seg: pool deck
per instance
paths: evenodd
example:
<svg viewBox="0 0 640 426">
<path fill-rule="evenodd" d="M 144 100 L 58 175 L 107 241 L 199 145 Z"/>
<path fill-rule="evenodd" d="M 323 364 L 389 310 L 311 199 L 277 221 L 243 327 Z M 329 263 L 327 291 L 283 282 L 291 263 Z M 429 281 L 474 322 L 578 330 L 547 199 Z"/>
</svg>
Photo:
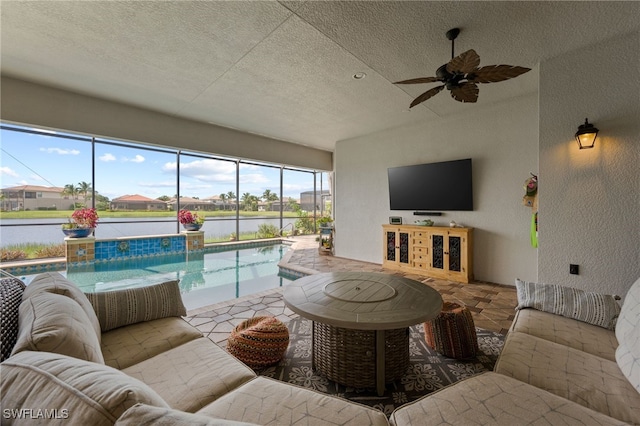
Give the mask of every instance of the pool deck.
<svg viewBox="0 0 640 426">
<path fill-rule="evenodd" d="M 438 290 L 446 301 L 466 305 L 472 313 L 476 326 L 493 331 L 506 333 L 513 319 L 517 302 L 515 286 L 511 286 L 475 281 L 468 284 L 438 279 L 432 277 L 387 270 L 378 264 L 342 258 L 319 252 L 317 235 L 291 237 L 284 240 L 292 245 L 279 264 L 281 272 L 295 277 L 324 272 L 345 271 L 379 272 L 399 275 L 422 282 Z M 285 322 L 299 316 L 285 306 L 282 296 L 282 287 L 228 301 L 214 304 L 188 311 L 186 319 L 212 340 L 222 346 L 226 346 L 226 339 L 233 328 L 245 319 L 263 315 L 274 316 Z M 50 259 L 46 261 L 20 262 L 23 266 L 37 263 L 44 264 L 53 270 L 62 259 Z M 11 264 L 3 263 L 5 267 Z"/>
<path fill-rule="evenodd" d="M 425 283 L 439 291 L 445 301 L 466 305 L 473 314 L 475 326 L 497 332 L 506 333 L 513 319 L 517 302 L 515 287 L 476 281 L 467 284 L 437 279 L 431 277 L 386 270 L 379 264 L 365 262 L 347 259 L 320 253 L 316 235 L 288 238 L 293 246 L 285 255 L 279 265 L 282 270 L 303 275 L 336 271 L 354 271 L 379 272 L 399 275 Z M 274 316 L 284 322 L 299 316 L 285 306 L 282 296 L 282 287 L 228 301 L 207 306 L 189 311 L 186 319 L 213 341 L 224 347 L 229 333 L 243 320 L 261 315 Z"/>
</svg>

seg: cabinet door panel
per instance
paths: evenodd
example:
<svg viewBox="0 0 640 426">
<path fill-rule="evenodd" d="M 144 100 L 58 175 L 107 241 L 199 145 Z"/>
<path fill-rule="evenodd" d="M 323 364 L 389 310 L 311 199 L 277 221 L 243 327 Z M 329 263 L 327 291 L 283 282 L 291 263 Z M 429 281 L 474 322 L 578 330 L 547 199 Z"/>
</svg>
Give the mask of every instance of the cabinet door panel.
<svg viewBox="0 0 640 426">
<path fill-rule="evenodd" d="M 432 237 L 432 246 L 431 267 L 435 269 L 444 269 L 445 262 L 444 261 L 444 243 L 445 239 L 443 235 L 434 234 Z"/>
<path fill-rule="evenodd" d="M 386 234 L 386 259 L 389 261 L 395 261 L 396 259 L 396 232 L 387 231 Z"/>
<path fill-rule="evenodd" d="M 405 232 L 399 232 L 399 262 L 401 263 L 408 264 L 410 260 L 409 257 L 409 233 Z"/>
<path fill-rule="evenodd" d="M 448 253 L 449 263 L 448 267 L 449 271 L 461 272 L 462 270 L 461 261 L 462 263 L 462 253 L 461 242 L 462 238 L 458 236 L 454 236 L 450 235 L 448 239 Z"/>
</svg>

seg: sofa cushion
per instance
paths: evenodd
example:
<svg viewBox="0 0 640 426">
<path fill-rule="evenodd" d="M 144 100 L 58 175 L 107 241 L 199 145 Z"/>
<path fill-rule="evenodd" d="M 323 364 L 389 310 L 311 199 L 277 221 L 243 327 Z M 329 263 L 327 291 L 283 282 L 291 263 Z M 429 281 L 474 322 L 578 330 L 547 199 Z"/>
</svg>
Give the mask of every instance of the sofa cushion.
<svg viewBox="0 0 640 426">
<path fill-rule="evenodd" d="M 508 334 L 503 349 L 493 371 L 509 376 L 545 390 L 594 410 L 628 423 L 640 424 L 640 395 L 628 382 L 616 363 L 582 351 L 522 333 L 514 332 Z"/>
<path fill-rule="evenodd" d="M 23 297 L 24 300 L 39 292 L 45 292 L 59 294 L 70 298 L 77 302 L 86 314 L 99 339 L 101 331 L 98 319 L 93 308 L 84 294 L 75 284 L 67 279 L 57 272 L 47 272 L 38 275 L 31 281 L 25 290 Z"/>
<path fill-rule="evenodd" d="M 528 384 L 503 375 L 491 372 L 486 372 L 446 387 L 440 390 L 396 409 L 389 419 L 392 425 L 399 426 L 414 425 L 538 425 L 621 425 L 625 423 Z"/>
<path fill-rule="evenodd" d="M 390 417 L 391 424 L 398 426 L 427 424 L 432 425 L 589 425 L 623 425 L 624 423 L 538 388 L 506 376 L 491 372 L 487 372 L 456 383 L 396 409 Z"/>
<path fill-rule="evenodd" d="M 220 426 L 249 426 L 256 425 L 251 423 L 239 422 L 223 419 L 218 419 L 168 408 L 164 408 L 138 403 L 126 411 L 115 423 L 116 426 Z"/>
<path fill-rule="evenodd" d="M 60 294 L 44 292 L 39 292 L 24 300 L 19 307 L 19 318 L 20 326 L 17 341 L 13 350 L 13 354 L 28 350 L 33 351 L 53 352 L 88 361 L 104 364 L 99 339 L 84 311 L 73 299 Z"/>
<path fill-rule="evenodd" d="M 620 344 L 616 351 L 616 360 L 621 370 L 627 379 L 636 390 L 640 393 L 640 277 L 632 286 L 626 295 L 616 330 L 616 335 Z"/>
<path fill-rule="evenodd" d="M 123 372 L 144 382 L 152 388 L 173 408 L 184 411 L 194 412 L 246 382 L 256 376 L 254 372 L 207 338 L 202 337 L 191 341 L 124 369 Z"/>
<path fill-rule="evenodd" d="M 510 330 L 525 333 L 596 355 L 615 362 L 615 350 L 618 346 L 618 342 L 613 331 L 597 326 L 565 317 L 533 309 L 522 309 L 517 311 Z"/>
<path fill-rule="evenodd" d="M 264 377 L 257 377 L 233 391 L 223 396 L 196 413 L 218 418 L 248 422 L 263 425 L 293 425 L 297 424 L 314 425 L 389 425 L 385 414 L 369 407 L 293 385 Z"/>
<path fill-rule="evenodd" d="M 130 407 L 139 402 L 168 408 L 166 403 L 151 389 L 143 383 L 119 371 L 107 366 L 52 353 L 26 351 L 13 356 L 4 362 L 0 371 L 0 393 L 3 410 L 19 409 L 57 409 L 59 416 L 65 417 L 61 423 L 83 425 L 111 425 Z M 14 424 L 34 424 L 33 419 L 27 418 L 22 421 L 15 420 Z"/>
<path fill-rule="evenodd" d="M 528 282 L 516 279 L 518 305 L 515 309 L 531 308 L 567 317 L 609 329 L 614 331 L 620 311 L 620 306 L 614 296 L 590 292 L 574 288 L 557 285 Z"/>
<path fill-rule="evenodd" d="M 202 337 L 203 334 L 180 317 L 170 317 L 151 321 L 139 323 L 119 328 L 103 333 L 102 338 L 102 351 L 106 364 L 118 369 L 122 369 L 143 361 L 189 341 Z"/>
<path fill-rule="evenodd" d="M 103 332 L 127 325 L 173 316 L 186 316 L 186 309 L 181 299 L 179 283 L 175 280 L 158 284 L 142 287 L 105 292 L 85 293 L 96 313 Z"/>
<path fill-rule="evenodd" d="M 10 278 L 2 278 L 0 281 L 0 340 L 1 344 L 0 351 L 0 362 L 5 360 L 10 356 L 18 336 L 19 324 L 19 306 L 22 301 L 22 296 L 26 285 L 20 280 L 11 276 Z"/>
</svg>

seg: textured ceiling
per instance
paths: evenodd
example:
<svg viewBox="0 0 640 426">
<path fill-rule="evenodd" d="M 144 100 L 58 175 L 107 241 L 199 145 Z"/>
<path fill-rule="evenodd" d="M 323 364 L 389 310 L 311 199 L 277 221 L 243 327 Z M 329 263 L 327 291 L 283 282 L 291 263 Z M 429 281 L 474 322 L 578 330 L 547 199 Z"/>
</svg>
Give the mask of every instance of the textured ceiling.
<svg viewBox="0 0 640 426">
<path fill-rule="evenodd" d="M 1 74 L 84 94 L 332 151 L 336 141 L 476 109 L 502 100 L 535 92 L 538 86 L 538 65 L 542 60 L 609 38 L 639 30 L 640 2 L 551 2 L 289 1 L 116 2 L 108 1 L 1 1 Z M 480 55 L 481 65 L 506 64 L 534 68 L 530 72 L 510 81 L 481 85 L 477 104 L 462 104 L 453 100 L 445 91 L 409 111 L 409 102 L 432 85 L 393 85 L 392 81 L 434 75 L 436 69 L 450 59 L 451 46 L 444 33 L 453 26 L 463 29 L 455 44 L 456 54 L 472 48 Z M 351 78 L 358 71 L 368 75 L 362 81 Z"/>
</svg>

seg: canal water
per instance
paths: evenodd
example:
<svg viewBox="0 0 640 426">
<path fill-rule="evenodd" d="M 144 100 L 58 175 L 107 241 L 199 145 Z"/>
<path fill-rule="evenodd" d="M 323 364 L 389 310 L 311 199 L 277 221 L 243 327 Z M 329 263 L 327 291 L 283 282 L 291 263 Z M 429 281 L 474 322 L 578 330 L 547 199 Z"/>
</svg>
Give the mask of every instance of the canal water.
<svg viewBox="0 0 640 426">
<path fill-rule="evenodd" d="M 61 230 L 60 219 L 3 219 L 0 224 L 0 247 L 31 243 L 44 244 L 56 244 L 63 242 L 64 236 Z M 175 221 L 160 221 L 156 218 L 136 218 L 137 223 L 126 223 L 122 221 L 105 219 L 100 219 L 94 235 L 99 239 L 110 239 L 122 237 L 170 234 L 179 233 L 182 229 L 182 225 L 178 225 Z M 205 234 L 205 239 L 218 238 L 226 238 L 232 233 L 236 232 L 235 218 L 207 220 L 201 229 Z M 257 232 L 260 224 L 271 224 L 278 229 L 280 228 L 280 218 L 244 218 L 240 216 L 240 233 Z M 287 231 L 291 229 L 297 218 L 283 218 L 283 225 Z"/>
</svg>

